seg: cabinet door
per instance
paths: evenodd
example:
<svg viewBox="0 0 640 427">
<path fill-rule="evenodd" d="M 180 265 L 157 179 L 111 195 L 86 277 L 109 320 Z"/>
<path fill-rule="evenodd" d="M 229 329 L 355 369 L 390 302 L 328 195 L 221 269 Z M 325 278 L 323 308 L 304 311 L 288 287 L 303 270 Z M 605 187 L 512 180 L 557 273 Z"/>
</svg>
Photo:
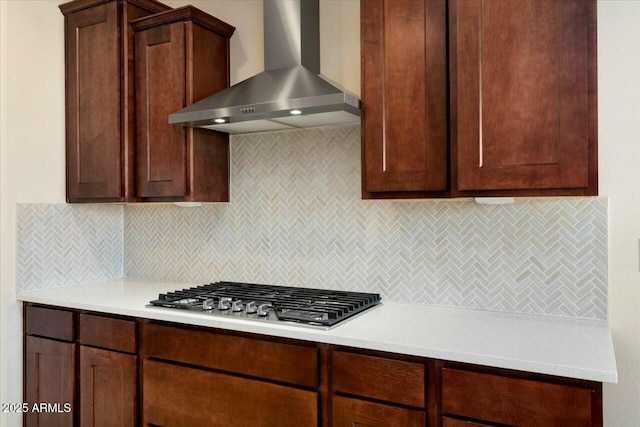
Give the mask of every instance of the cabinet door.
<svg viewBox="0 0 640 427">
<path fill-rule="evenodd" d="M 597 171 L 595 2 L 588 0 L 453 0 L 451 4 L 451 41 L 452 114 L 454 153 L 457 158 L 457 188 L 461 191 L 486 190 L 567 190 L 550 194 L 597 194 Z"/>
<path fill-rule="evenodd" d="M 136 356 L 132 355 L 88 347 L 80 345 L 80 425 L 84 427 L 95 426 L 105 427 L 112 426 L 126 427 L 136 425 L 135 407 L 136 397 Z"/>
<path fill-rule="evenodd" d="M 27 336 L 25 350 L 25 388 L 24 392 L 26 401 L 29 405 L 29 411 L 25 415 L 25 426 L 61 427 L 73 425 L 74 390 L 76 381 L 75 370 L 75 344 L 62 342 L 30 336 Z M 41 412 L 34 410 L 34 403 L 38 409 L 43 405 Z"/>
<path fill-rule="evenodd" d="M 334 396 L 332 400 L 333 415 L 332 422 L 332 426 L 337 427 L 418 427 L 422 427 L 426 426 L 425 412 L 414 410 L 339 396 Z"/>
<path fill-rule="evenodd" d="M 171 426 L 175 427 L 206 426 L 216 427 L 239 426 L 270 427 L 275 426 L 318 426 L 318 394 L 312 391 L 209 371 L 154 361 L 144 360 L 143 369 L 143 425 Z"/>
<path fill-rule="evenodd" d="M 69 202 L 91 199 L 118 199 L 122 197 L 121 141 L 121 68 L 119 52 L 118 2 L 109 2 L 69 14 L 66 18 L 66 129 L 67 171 L 67 198 Z"/>
<path fill-rule="evenodd" d="M 136 48 L 135 56 L 136 64 L 136 101 L 137 135 L 136 140 L 137 196 L 143 198 L 180 199 L 186 195 L 187 168 L 186 155 L 186 131 L 183 127 L 170 125 L 168 121 L 169 114 L 184 107 L 185 97 L 185 31 L 183 22 L 177 22 L 140 31 L 135 34 Z"/>
<path fill-rule="evenodd" d="M 445 0 L 368 0 L 361 3 L 362 95 L 363 189 L 366 197 L 376 197 L 365 193 L 386 192 L 408 192 L 447 191 L 447 139 L 446 4 Z"/>
</svg>

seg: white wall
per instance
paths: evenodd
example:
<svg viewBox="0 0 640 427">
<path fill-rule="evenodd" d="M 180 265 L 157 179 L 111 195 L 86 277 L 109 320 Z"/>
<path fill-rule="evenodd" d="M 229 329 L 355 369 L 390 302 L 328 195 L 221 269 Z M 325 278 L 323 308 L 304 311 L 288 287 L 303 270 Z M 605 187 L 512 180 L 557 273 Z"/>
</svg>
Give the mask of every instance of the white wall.
<svg viewBox="0 0 640 427">
<path fill-rule="evenodd" d="M 609 197 L 609 318 L 613 332 L 620 383 L 616 385 L 604 385 L 605 426 L 640 426 L 640 328 L 639 257 L 638 251 L 640 232 L 640 54 L 640 1 L 603 1 L 598 4 L 599 106 L 599 153 L 600 193 Z"/>
<path fill-rule="evenodd" d="M 0 87 L 1 91 L 0 132 L 0 361 L 0 402 L 21 402 L 21 322 L 19 306 L 15 300 L 15 203 L 20 202 L 64 202 L 64 118 L 63 19 L 57 7 L 60 1 L 0 0 Z M 640 235 L 640 30 L 640 1 L 599 1 L 599 65 L 600 193 L 610 197 L 610 233 L 609 238 L 610 270 L 610 317 L 613 330 L 620 377 L 619 385 L 605 386 L 605 426 L 640 426 L 640 328 L 638 278 L 638 239 Z M 359 68 L 359 3 L 355 0 L 321 0 L 321 27 L 325 30 L 321 41 L 322 73 L 357 95 L 360 91 Z M 263 69 L 261 0 L 207 1 L 170 0 L 166 3 L 175 6 L 190 3 L 236 26 L 237 30 L 232 41 L 232 82 L 237 82 Z M 19 417 L 1 414 L 1 426 L 17 426 L 22 423 Z"/>
<path fill-rule="evenodd" d="M 2 187 L 1 220 L 1 297 L 0 318 L 1 374 L 0 402 L 20 402 L 22 398 L 21 384 L 22 378 L 21 348 L 22 340 L 21 309 L 15 298 L 15 203 L 21 201 L 64 202 L 64 106 L 63 23 L 57 7 L 58 2 L 20 1 L 1 1 L 2 14 L 1 62 L 2 66 L 2 125 L 1 144 L 2 150 L 0 170 Z M 0 420 L 2 426 L 18 425 L 21 420 L 20 416 L 2 413 Z"/>
</svg>

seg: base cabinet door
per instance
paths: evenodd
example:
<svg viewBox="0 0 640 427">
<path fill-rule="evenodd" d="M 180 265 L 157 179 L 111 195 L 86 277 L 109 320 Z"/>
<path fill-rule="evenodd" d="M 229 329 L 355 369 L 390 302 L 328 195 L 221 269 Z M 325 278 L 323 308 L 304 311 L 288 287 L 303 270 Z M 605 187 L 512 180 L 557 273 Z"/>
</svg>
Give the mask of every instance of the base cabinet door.
<svg viewBox="0 0 640 427">
<path fill-rule="evenodd" d="M 334 396 L 332 400 L 332 427 L 350 427 L 354 426 L 363 427 L 424 427 L 426 424 L 426 419 L 425 412 L 399 407 L 339 396 Z"/>
<path fill-rule="evenodd" d="M 73 426 L 74 422 L 73 410 L 74 400 L 76 355 L 76 344 L 31 336 L 27 336 L 25 348 L 25 402 L 29 403 L 25 416 L 25 426 L 60 427 Z"/>
<path fill-rule="evenodd" d="M 269 427 L 275 426 L 284 427 L 318 427 L 318 397 L 317 392 L 225 374 L 145 359 L 143 363 L 143 425 L 182 427 L 199 426 L 221 427 L 236 426 Z"/>
<path fill-rule="evenodd" d="M 84 427 L 124 427 L 136 425 L 136 356 L 102 349 L 80 346 L 80 425 Z"/>
</svg>

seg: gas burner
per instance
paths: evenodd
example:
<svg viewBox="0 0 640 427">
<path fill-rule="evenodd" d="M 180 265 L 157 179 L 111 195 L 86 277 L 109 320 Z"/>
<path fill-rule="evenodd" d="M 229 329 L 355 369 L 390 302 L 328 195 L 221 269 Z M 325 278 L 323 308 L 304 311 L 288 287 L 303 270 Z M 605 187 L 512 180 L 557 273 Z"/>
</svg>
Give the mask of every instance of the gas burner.
<svg viewBox="0 0 640 427">
<path fill-rule="evenodd" d="M 329 329 L 341 322 L 380 304 L 382 300 L 378 294 L 340 291 L 231 282 L 217 282 L 186 289 L 178 290 L 159 295 L 158 299 L 150 302 L 151 306 L 188 310 L 213 315 L 224 315 L 249 319 L 279 322 L 283 321 Z"/>
</svg>

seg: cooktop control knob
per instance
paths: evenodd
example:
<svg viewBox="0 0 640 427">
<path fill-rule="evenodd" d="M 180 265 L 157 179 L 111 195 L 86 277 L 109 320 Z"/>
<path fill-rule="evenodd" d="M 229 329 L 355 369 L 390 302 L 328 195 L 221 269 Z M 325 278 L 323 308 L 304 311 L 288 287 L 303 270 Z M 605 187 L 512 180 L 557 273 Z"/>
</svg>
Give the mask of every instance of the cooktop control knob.
<svg viewBox="0 0 640 427">
<path fill-rule="evenodd" d="M 231 298 L 227 297 L 221 297 L 219 301 L 218 306 L 219 310 L 227 310 L 230 308 Z"/>
<path fill-rule="evenodd" d="M 245 310 L 247 314 L 253 314 L 257 312 L 257 305 L 255 301 L 250 301 L 252 302 L 248 302 L 245 307 Z"/>
<path fill-rule="evenodd" d="M 215 305 L 215 303 L 213 299 L 209 298 L 204 301 L 203 300 L 202 306 L 203 310 L 208 311 L 213 310 Z"/>
<path fill-rule="evenodd" d="M 233 312 L 239 312 L 243 311 L 243 305 L 242 300 L 236 300 L 232 302 L 232 306 L 231 308 Z"/>
<path fill-rule="evenodd" d="M 260 304 L 257 308 L 257 312 L 258 316 L 260 316 L 264 317 L 268 315 L 271 307 L 270 306 L 269 304 Z"/>
</svg>

